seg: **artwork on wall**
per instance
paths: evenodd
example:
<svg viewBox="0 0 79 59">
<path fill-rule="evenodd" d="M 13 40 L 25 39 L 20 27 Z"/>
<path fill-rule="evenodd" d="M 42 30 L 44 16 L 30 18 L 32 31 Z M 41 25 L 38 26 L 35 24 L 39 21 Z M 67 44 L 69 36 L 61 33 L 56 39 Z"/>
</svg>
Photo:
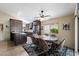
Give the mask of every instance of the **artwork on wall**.
<svg viewBox="0 0 79 59">
<path fill-rule="evenodd" d="M 63 24 L 63 30 L 70 30 L 70 24 Z"/>
<path fill-rule="evenodd" d="M 0 24 L 0 31 L 3 31 L 3 24 Z"/>
</svg>

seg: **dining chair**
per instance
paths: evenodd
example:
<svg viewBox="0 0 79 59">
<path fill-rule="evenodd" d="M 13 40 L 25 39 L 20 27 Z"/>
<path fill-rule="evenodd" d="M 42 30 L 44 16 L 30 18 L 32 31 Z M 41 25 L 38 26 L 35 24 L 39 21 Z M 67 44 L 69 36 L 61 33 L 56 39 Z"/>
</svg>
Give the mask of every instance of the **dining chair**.
<svg viewBox="0 0 79 59">
<path fill-rule="evenodd" d="M 38 45 L 38 41 L 37 38 L 36 38 L 32 36 L 31 35 L 32 42 L 33 44 Z"/>
<path fill-rule="evenodd" d="M 37 39 L 38 38 L 36 38 L 33 36 L 31 36 L 32 43 L 31 46 L 34 50 L 35 51 L 39 50 L 38 49 L 38 45 L 39 43 Z"/>
<path fill-rule="evenodd" d="M 63 55 L 61 54 L 65 53 L 67 52 L 65 51 L 62 53 L 62 50 L 60 53 L 60 50 L 64 47 L 65 39 L 64 39 L 58 44 L 53 42 L 51 46 L 51 49 L 50 50 L 54 56 Z"/>
<path fill-rule="evenodd" d="M 32 36 L 28 36 L 27 39 L 27 41 L 25 45 L 24 46 L 25 49 L 29 51 L 31 50 L 29 49 L 37 50 L 38 48 L 38 42 L 36 38 Z"/>
<path fill-rule="evenodd" d="M 38 44 L 40 52 L 40 53 L 37 54 L 40 56 L 44 56 L 48 55 L 48 51 L 49 49 L 48 45 L 46 41 L 40 38 L 38 39 L 39 45 Z"/>
</svg>

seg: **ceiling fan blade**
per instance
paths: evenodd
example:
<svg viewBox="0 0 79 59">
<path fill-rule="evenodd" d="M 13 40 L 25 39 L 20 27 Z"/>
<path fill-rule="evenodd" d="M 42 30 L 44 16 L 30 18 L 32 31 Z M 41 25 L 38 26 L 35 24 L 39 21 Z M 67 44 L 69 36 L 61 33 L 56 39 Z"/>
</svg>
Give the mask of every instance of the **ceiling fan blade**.
<svg viewBox="0 0 79 59">
<path fill-rule="evenodd" d="M 33 17 L 36 18 L 41 18 L 39 17 Z"/>
<path fill-rule="evenodd" d="M 33 17 L 36 19 L 40 19 L 42 17 Z"/>
<path fill-rule="evenodd" d="M 46 15 L 43 17 L 50 17 L 52 15 Z"/>
</svg>

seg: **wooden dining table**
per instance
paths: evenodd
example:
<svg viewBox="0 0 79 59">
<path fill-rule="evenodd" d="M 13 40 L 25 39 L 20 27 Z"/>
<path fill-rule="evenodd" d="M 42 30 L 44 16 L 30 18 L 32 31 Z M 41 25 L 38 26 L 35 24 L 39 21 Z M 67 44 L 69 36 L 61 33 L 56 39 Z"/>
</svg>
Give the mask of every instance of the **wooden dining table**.
<svg viewBox="0 0 79 59">
<path fill-rule="evenodd" d="M 52 42 L 56 44 L 61 44 L 59 43 L 63 40 L 59 40 L 58 37 L 56 37 L 48 35 L 33 35 L 36 39 L 40 39 L 40 38 L 48 42 L 52 43 Z"/>
<path fill-rule="evenodd" d="M 49 36 L 43 35 L 34 35 L 34 37 L 38 39 L 39 38 L 40 38 L 46 41 L 57 41 L 58 39 L 59 38 L 55 37 L 48 35 Z"/>
</svg>

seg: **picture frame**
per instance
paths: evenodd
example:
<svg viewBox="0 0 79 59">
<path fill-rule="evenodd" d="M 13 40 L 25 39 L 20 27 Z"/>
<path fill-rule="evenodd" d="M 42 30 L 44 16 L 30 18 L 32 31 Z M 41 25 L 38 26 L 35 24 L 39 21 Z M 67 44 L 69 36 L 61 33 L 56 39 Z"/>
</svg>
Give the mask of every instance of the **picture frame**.
<svg viewBox="0 0 79 59">
<path fill-rule="evenodd" d="M 63 24 L 63 30 L 70 30 L 70 24 Z"/>
<path fill-rule="evenodd" d="M 3 24 L 0 24 L 0 31 L 3 31 Z"/>
</svg>

